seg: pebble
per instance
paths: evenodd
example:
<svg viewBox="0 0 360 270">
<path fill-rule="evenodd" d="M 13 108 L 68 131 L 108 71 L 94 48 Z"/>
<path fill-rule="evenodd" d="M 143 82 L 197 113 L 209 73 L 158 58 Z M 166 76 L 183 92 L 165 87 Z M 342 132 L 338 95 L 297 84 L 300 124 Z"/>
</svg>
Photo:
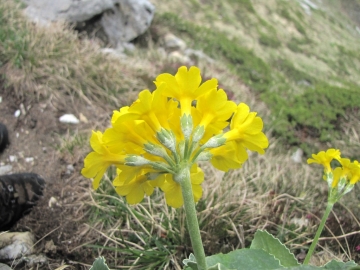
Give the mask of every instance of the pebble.
<svg viewBox="0 0 360 270">
<path fill-rule="evenodd" d="M 74 166 L 72 164 L 68 164 L 70 165 L 67 165 L 66 170 L 66 174 L 69 175 L 73 173 L 74 171 Z"/>
<path fill-rule="evenodd" d="M 25 162 L 29 163 L 34 162 L 34 158 L 32 157 L 26 157 L 25 160 Z"/>
<path fill-rule="evenodd" d="M 14 115 L 17 119 L 21 114 L 21 111 L 19 109 L 15 111 Z"/>
<path fill-rule="evenodd" d="M 34 251 L 34 236 L 29 232 L 5 232 L 0 234 L 0 241 L 1 245 L 0 254 L 0 260 L 4 261 L 5 260 L 13 260 L 18 258 L 22 256 L 32 254 Z"/>
<path fill-rule="evenodd" d="M 299 148 L 293 153 L 293 155 L 291 157 L 292 160 L 296 163 L 300 163 L 302 162 L 303 150 Z"/>
<path fill-rule="evenodd" d="M 65 114 L 63 115 L 59 118 L 59 121 L 62 123 L 76 124 L 79 124 L 80 121 L 79 120 L 75 115 L 71 114 Z"/>
<path fill-rule="evenodd" d="M 9 157 L 9 161 L 12 162 L 17 162 L 17 156 L 13 155 L 10 155 Z"/>
<path fill-rule="evenodd" d="M 8 173 L 11 172 L 13 167 L 11 166 L 13 165 L 3 165 L 1 166 L 0 167 L 0 175 L 3 175 Z"/>
</svg>

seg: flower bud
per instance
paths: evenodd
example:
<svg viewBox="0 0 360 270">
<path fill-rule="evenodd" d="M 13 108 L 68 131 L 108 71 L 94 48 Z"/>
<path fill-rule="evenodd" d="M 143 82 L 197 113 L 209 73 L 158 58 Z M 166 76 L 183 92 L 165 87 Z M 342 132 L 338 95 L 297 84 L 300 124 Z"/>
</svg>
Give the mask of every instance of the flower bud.
<svg viewBox="0 0 360 270">
<path fill-rule="evenodd" d="M 223 134 L 219 134 L 209 139 L 202 147 L 203 148 L 215 148 L 220 146 L 226 143 L 226 138 L 223 138 Z"/>
<path fill-rule="evenodd" d="M 203 125 L 201 126 L 197 126 L 194 131 L 192 140 L 194 144 L 195 143 L 197 143 L 202 139 L 203 135 L 204 137 L 205 129 Z"/>
<path fill-rule="evenodd" d="M 125 165 L 132 166 L 138 166 L 149 165 L 151 161 L 150 161 L 146 159 L 141 156 L 135 155 L 128 155 L 125 159 Z"/>
<path fill-rule="evenodd" d="M 157 132 L 156 136 L 160 143 L 174 153 L 176 152 L 176 139 L 174 134 L 171 130 L 169 131 L 165 129 L 162 128 L 161 131 Z"/>
<path fill-rule="evenodd" d="M 211 160 L 212 156 L 213 156 L 210 152 L 206 151 L 201 152 L 199 155 L 198 155 L 194 161 L 194 162 L 203 161 L 207 161 Z"/>
<path fill-rule="evenodd" d="M 151 154 L 156 156 L 163 157 L 163 158 L 168 156 L 166 150 L 162 147 L 158 145 L 151 143 L 146 143 L 148 144 L 144 144 L 144 147 L 145 151 Z"/>
<path fill-rule="evenodd" d="M 180 119 L 181 127 L 183 134 L 186 139 L 189 139 L 193 130 L 193 124 L 192 117 L 193 116 L 184 114 Z"/>
</svg>

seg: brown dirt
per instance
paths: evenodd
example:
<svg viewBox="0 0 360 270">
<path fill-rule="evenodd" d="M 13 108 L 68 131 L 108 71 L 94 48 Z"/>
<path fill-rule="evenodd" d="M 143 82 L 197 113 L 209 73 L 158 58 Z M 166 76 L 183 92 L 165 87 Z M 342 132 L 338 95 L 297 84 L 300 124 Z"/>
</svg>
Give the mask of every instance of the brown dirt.
<svg viewBox="0 0 360 270">
<path fill-rule="evenodd" d="M 72 100 L 64 100 L 48 99 L 40 101 L 25 97 L 18 97 L 10 90 L 0 86 L 0 95 L 2 99 L 0 106 L 0 122 L 4 123 L 8 128 L 11 144 L 0 157 L 0 165 L 9 164 L 13 166 L 12 173 L 25 172 L 33 172 L 42 175 L 47 184 L 44 196 L 28 215 L 22 218 L 10 231 L 31 231 L 36 237 L 35 253 L 47 256 L 47 262 L 33 266 L 33 269 L 55 269 L 62 265 L 69 265 L 68 269 L 87 269 L 97 255 L 93 249 L 82 248 L 81 245 L 96 240 L 98 236 L 92 235 L 91 229 L 86 223 L 85 215 L 89 207 L 87 203 L 91 200 L 91 194 L 90 181 L 80 175 L 84 153 L 90 149 L 80 149 L 76 146 L 70 150 L 61 151 L 61 146 L 67 138 L 73 138 L 73 134 L 80 134 L 80 130 L 85 138 L 90 132 L 91 128 L 88 123 L 81 122 L 79 125 L 63 124 L 59 122 L 59 116 L 65 113 L 73 113 L 79 117 L 78 113 L 82 112 L 87 117 L 107 117 L 98 111 L 91 110 L 83 104 L 77 104 Z M 32 267 L 25 263 L 9 262 L 14 269 L 29 269 Z M 13 113 L 20 108 L 22 103 L 27 114 L 21 114 L 17 119 Z M 71 173 L 67 172 L 67 165 L 71 165 L 75 168 Z M 10 162 L 9 156 L 17 156 L 17 161 Z M 33 157 L 35 162 L 26 162 L 27 157 Z"/>
</svg>

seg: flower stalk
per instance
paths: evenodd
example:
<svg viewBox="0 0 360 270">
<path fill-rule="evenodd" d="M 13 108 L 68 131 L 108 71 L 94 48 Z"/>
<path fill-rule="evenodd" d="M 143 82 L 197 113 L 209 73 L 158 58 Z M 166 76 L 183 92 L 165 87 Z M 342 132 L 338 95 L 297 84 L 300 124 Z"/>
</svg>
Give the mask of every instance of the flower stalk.
<svg viewBox="0 0 360 270">
<path fill-rule="evenodd" d="M 307 254 L 303 263 L 305 265 L 307 265 L 308 264 L 313 253 L 317 244 L 322 231 L 325 225 L 327 219 L 333 207 L 334 203 L 330 202 L 328 202 L 326 209 L 323 216 L 320 224 L 317 231 L 312 243 Z"/>
<path fill-rule="evenodd" d="M 185 178 L 180 182 L 184 202 L 184 206 L 186 217 L 188 229 L 193 249 L 199 270 L 206 270 L 207 268 L 205 257 L 205 254 L 201 237 L 199 227 L 193 194 L 192 189 L 190 175 L 190 171 Z"/>
</svg>

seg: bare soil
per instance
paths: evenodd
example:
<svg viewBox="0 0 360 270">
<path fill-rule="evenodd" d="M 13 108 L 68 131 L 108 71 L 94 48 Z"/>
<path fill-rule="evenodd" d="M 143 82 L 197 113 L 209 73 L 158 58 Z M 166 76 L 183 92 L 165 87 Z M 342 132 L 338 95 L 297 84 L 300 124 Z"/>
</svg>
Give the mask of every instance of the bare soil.
<svg viewBox="0 0 360 270">
<path fill-rule="evenodd" d="M 90 227 L 86 223 L 85 215 L 90 206 L 86 203 L 91 200 L 90 181 L 80 175 L 84 153 L 89 150 L 75 147 L 62 151 L 61 147 L 65 139 L 82 132 L 84 136 L 90 133 L 90 125 L 84 122 L 76 125 L 60 123 L 59 116 L 65 113 L 77 113 L 81 112 L 88 117 L 107 117 L 97 111 L 91 110 L 85 105 L 80 103 L 76 104 L 75 99 L 59 100 L 48 98 L 42 101 L 31 97 L 19 97 L 10 89 L 0 88 L 0 95 L 2 99 L 0 106 L 0 121 L 7 126 L 11 144 L 0 157 L 0 165 L 13 165 L 11 173 L 26 172 L 32 172 L 40 174 L 47 183 L 44 196 L 27 216 L 23 217 L 10 231 L 29 231 L 33 233 L 36 239 L 35 254 L 45 256 L 47 261 L 33 265 L 23 262 L 7 262 L 15 269 L 55 269 L 62 265 L 69 265 L 69 269 L 88 269 L 90 265 L 97 256 L 93 249 L 81 247 L 84 243 L 96 241 L 96 236 L 92 234 Z M 20 117 L 14 117 L 15 111 L 23 107 Z M 11 161 L 11 156 L 17 159 Z"/>
</svg>

